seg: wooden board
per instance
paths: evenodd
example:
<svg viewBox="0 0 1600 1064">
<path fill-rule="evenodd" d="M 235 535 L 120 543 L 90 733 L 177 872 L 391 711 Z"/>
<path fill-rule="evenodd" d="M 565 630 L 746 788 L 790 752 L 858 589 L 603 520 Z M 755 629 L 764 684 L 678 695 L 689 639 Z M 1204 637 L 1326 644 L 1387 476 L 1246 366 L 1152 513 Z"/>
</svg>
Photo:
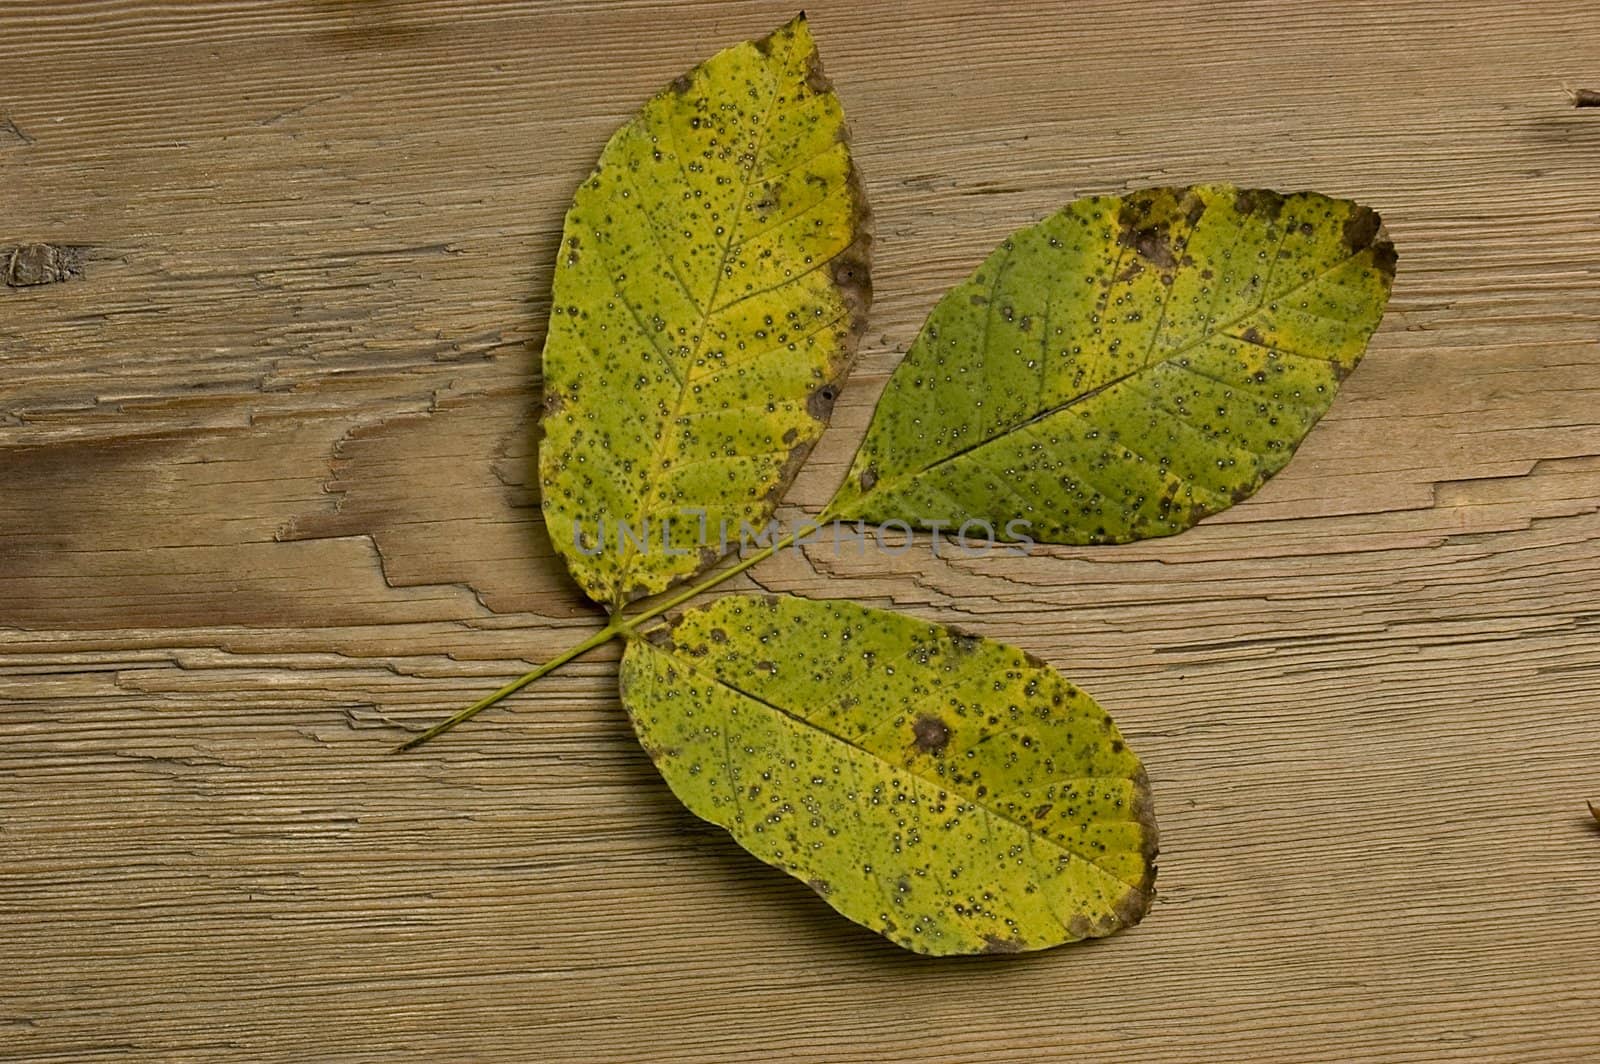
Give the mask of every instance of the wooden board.
<svg viewBox="0 0 1600 1064">
<path fill-rule="evenodd" d="M 459 732 L 404 758 L 386 754 L 395 741 L 595 629 L 597 621 L 550 555 L 527 470 L 550 269 L 564 206 L 610 132 L 655 88 L 723 44 L 763 33 L 793 13 L 781 4 L 287 2 L 11 2 L 0 8 L 0 244 L 63 246 L 58 282 L 0 290 L 0 1057 L 11 1060 L 1022 1061 L 1594 1060 L 1600 1053 L 1600 832 L 1583 805 L 1600 783 L 1600 110 L 1572 109 L 1562 87 L 1600 83 L 1600 30 L 1592 0 L 1009 4 L 815 2 L 811 20 L 848 113 L 878 224 L 876 306 L 861 363 L 784 512 L 791 521 L 832 493 L 885 379 L 935 299 L 1005 234 L 1080 194 L 1212 179 L 1353 196 L 1382 210 L 1402 258 L 1392 306 L 1366 360 L 1292 465 L 1259 496 L 1173 540 L 1008 559 L 811 549 L 757 567 L 761 587 L 896 606 L 1023 645 L 1061 668 L 1110 707 L 1151 768 L 1164 837 L 1159 901 L 1143 926 L 1106 942 L 1017 958 L 924 961 L 863 932 L 678 808 L 631 737 L 614 695 L 615 648 L 594 654 Z"/>
</svg>

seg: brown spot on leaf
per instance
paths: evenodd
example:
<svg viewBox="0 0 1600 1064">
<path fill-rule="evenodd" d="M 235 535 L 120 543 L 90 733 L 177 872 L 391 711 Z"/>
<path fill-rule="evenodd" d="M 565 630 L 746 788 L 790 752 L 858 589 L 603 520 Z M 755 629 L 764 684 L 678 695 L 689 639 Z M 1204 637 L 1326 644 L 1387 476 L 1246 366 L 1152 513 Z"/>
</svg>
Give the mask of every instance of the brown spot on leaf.
<svg viewBox="0 0 1600 1064">
<path fill-rule="evenodd" d="M 1148 912 L 1154 898 L 1152 883 L 1157 869 L 1152 865 L 1149 872 L 1140 886 L 1132 887 L 1113 905 L 1113 911 L 1121 927 L 1133 926 L 1140 922 Z"/>
<path fill-rule="evenodd" d="M 814 441 L 801 441 L 792 448 L 779 468 L 775 480 L 765 493 L 764 500 L 774 506 L 779 502 L 806 459 Z M 819 419 L 826 421 L 826 414 Z"/>
<path fill-rule="evenodd" d="M 1252 480 L 1244 483 L 1230 490 L 1228 494 L 1233 503 L 1237 504 L 1249 498 L 1260 488 L 1261 484 L 1260 480 Z M 1203 504 L 1196 504 L 1191 514 L 1190 523 L 1193 524 L 1218 511 L 1218 508 L 1210 507 Z"/>
<path fill-rule="evenodd" d="M 725 631 L 719 627 L 714 627 L 708 632 L 708 636 L 712 642 L 720 644 L 727 642 L 728 637 Z"/>
<path fill-rule="evenodd" d="M 831 416 L 832 409 L 838 393 L 836 387 L 830 383 L 822 386 L 811 392 L 807 399 L 807 410 L 811 417 L 817 420 L 826 422 Z"/>
<path fill-rule="evenodd" d="M 1266 189 L 1239 189 L 1235 198 L 1235 208 L 1238 213 L 1246 215 L 1260 214 L 1270 220 L 1275 219 L 1281 214 L 1286 199 L 1277 192 Z"/>
<path fill-rule="evenodd" d="M 924 752 L 936 753 L 943 750 L 949 740 L 950 730 L 942 719 L 925 714 L 918 717 L 912 726 L 917 748 Z"/>
<path fill-rule="evenodd" d="M 840 374 L 844 371 L 866 326 L 866 317 L 873 295 L 870 273 L 870 256 L 872 237 L 872 217 L 852 158 L 848 181 L 856 211 L 854 220 L 858 236 L 857 241 L 834 258 L 833 281 L 842 303 L 850 312 L 850 343 L 846 345 L 847 355 L 846 364 L 840 366 Z"/>
<path fill-rule="evenodd" d="M 877 482 L 879 478 L 878 472 L 875 464 L 869 464 L 867 468 L 861 473 L 858 481 L 861 492 L 869 492 Z"/>
<path fill-rule="evenodd" d="M 1363 206 L 1357 206 L 1347 219 L 1343 227 L 1342 238 L 1345 245 L 1353 253 L 1358 253 L 1373 245 L 1381 228 L 1381 219 L 1377 212 Z"/>
<path fill-rule="evenodd" d="M 1397 263 L 1397 253 L 1393 245 L 1388 239 L 1381 227 L 1371 250 L 1373 266 L 1392 279 L 1394 275 Z"/>
<path fill-rule="evenodd" d="M 1161 223 L 1139 226 L 1125 222 L 1117 241 L 1160 269 L 1167 270 L 1174 268 L 1178 261 L 1172 247 L 1168 226 Z"/>
<path fill-rule="evenodd" d="M 984 937 L 984 945 L 980 951 L 984 954 L 1012 954 L 1022 952 L 1025 947 L 1021 941 L 1014 939 L 1005 939 L 987 933 Z"/>
<path fill-rule="evenodd" d="M 1091 928 L 1088 918 L 1082 914 L 1074 914 L 1067 924 L 1067 930 L 1074 938 L 1081 939 L 1089 936 Z"/>
<path fill-rule="evenodd" d="M 807 71 L 805 82 L 808 89 L 817 94 L 824 94 L 832 91 L 833 87 L 823 68 L 819 52 L 814 48 L 807 58 Z M 797 23 L 804 21 L 803 13 L 796 18 Z"/>
<path fill-rule="evenodd" d="M 955 650 L 966 653 L 971 653 L 977 650 L 982 642 L 982 637 L 950 626 L 951 640 Z"/>
<path fill-rule="evenodd" d="M 843 290 L 854 291 L 869 283 L 863 263 L 857 257 L 844 253 L 833 259 L 832 278 L 837 287 Z"/>
</svg>

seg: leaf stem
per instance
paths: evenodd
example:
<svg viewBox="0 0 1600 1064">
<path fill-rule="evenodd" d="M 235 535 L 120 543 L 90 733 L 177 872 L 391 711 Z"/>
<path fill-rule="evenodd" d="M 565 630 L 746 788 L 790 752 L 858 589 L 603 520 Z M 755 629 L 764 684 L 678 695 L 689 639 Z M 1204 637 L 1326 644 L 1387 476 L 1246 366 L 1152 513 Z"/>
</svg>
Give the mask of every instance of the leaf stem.
<svg viewBox="0 0 1600 1064">
<path fill-rule="evenodd" d="M 715 573 L 701 582 L 669 596 L 638 614 L 612 621 L 624 637 L 634 634 L 637 626 L 688 601 L 745 571 L 781 550 L 794 544 L 805 534 L 816 529 L 830 519 L 828 511 L 815 518 L 804 521 L 799 527 L 747 557 L 741 557 L 736 564 Z"/>
<path fill-rule="evenodd" d="M 717 586 L 798 541 L 800 537 L 831 520 L 830 512 L 825 510 L 817 517 L 803 522 L 799 527 L 726 569 L 717 572 L 700 582 L 665 598 L 632 616 L 613 615 L 606 627 L 448 718 L 394 748 L 393 754 L 414 749 L 492 706 L 570 661 L 619 636 L 633 638 L 639 626 Z"/>
<path fill-rule="evenodd" d="M 584 640 L 469 706 L 396 747 L 392 752 L 399 753 L 413 749 L 467 720 L 571 660 L 596 647 L 608 642 L 621 632 L 614 622 Z"/>
</svg>

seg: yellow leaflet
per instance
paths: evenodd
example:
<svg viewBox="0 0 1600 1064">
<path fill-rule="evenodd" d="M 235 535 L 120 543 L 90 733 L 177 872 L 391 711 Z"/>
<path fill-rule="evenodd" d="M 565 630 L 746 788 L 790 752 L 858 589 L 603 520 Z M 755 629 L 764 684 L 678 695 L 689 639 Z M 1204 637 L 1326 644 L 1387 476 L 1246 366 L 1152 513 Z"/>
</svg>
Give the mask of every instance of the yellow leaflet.
<svg viewBox="0 0 1600 1064">
<path fill-rule="evenodd" d="M 1007 239 L 971 277 L 944 297 L 891 379 L 846 481 L 827 510 L 834 517 L 989 525 L 1004 539 L 1008 523 L 1034 540 L 1058 543 L 1106 543 L 1169 535 L 1252 494 L 1283 465 L 1328 406 L 1382 317 L 1394 274 L 1395 252 L 1370 208 L 1312 193 L 1289 194 L 1199 185 L 1084 199 Z"/>
<path fill-rule="evenodd" d="M 737 543 L 740 527 L 761 528 L 826 424 L 837 389 L 851 361 L 869 300 L 867 206 L 848 148 L 842 110 L 824 75 L 803 17 L 762 40 L 733 46 L 672 82 L 611 138 L 567 214 L 553 285 L 551 320 L 543 356 L 546 403 L 540 459 L 542 503 L 550 537 L 586 594 L 613 609 L 701 571 Z"/>
<path fill-rule="evenodd" d="M 898 614 L 843 602 L 735 595 L 690 612 L 654 641 L 631 640 L 621 668 L 622 697 L 641 741 L 678 798 L 695 814 L 724 828 L 752 854 L 806 882 L 842 914 L 917 952 L 939 955 L 1032 950 L 1109 933 L 1140 920 L 1153 899 L 1157 837 L 1146 773 L 1106 713 L 1086 694 L 1022 651 Z"/>
</svg>

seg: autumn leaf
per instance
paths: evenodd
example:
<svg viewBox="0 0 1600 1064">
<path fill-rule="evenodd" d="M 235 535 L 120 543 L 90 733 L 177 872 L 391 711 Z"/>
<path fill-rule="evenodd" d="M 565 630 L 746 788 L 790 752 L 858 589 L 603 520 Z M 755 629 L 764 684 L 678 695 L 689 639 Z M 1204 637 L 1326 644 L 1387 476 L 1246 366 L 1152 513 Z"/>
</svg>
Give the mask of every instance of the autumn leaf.
<svg viewBox="0 0 1600 1064">
<path fill-rule="evenodd" d="M 802 17 L 764 39 L 727 50 L 673 82 L 612 138 L 566 216 L 544 358 L 546 407 L 539 473 L 546 524 L 578 583 L 613 613 L 605 628 L 404 745 L 416 746 L 610 638 L 625 637 L 621 697 L 643 745 L 679 800 L 762 860 L 804 881 L 840 913 L 909 949 L 935 955 L 1034 950 L 1115 932 L 1141 920 L 1153 902 L 1157 835 L 1147 774 L 1108 716 L 1089 696 L 1026 652 L 902 615 L 845 602 L 729 595 L 647 632 L 642 626 L 798 539 L 797 531 L 703 580 L 627 615 L 622 607 L 703 571 L 736 542 L 705 531 L 762 527 L 826 422 L 869 304 L 868 214 L 835 100 Z M 1065 543 L 1117 542 L 1175 533 L 1251 494 L 1287 462 L 1360 358 L 1384 311 L 1397 260 L 1375 211 L 1321 195 L 1198 185 L 1084 199 L 1012 237 L 939 303 L 887 387 L 844 485 L 816 520 L 882 520 Z"/>
<path fill-rule="evenodd" d="M 806 882 L 834 909 L 909 949 L 932 954 L 1024 951 L 1110 933 L 1142 919 L 1154 895 L 1156 832 L 1146 774 L 1108 716 L 1090 697 L 1024 651 L 904 616 L 847 602 L 730 595 L 689 613 L 651 639 L 631 638 L 621 668 L 621 696 L 644 746 L 678 798 L 695 814 L 724 828 L 752 854 Z"/>
<path fill-rule="evenodd" d="M 1383 313 L 1397 258 L 1375 212 L 1354 203 L 1314 194 L 1199 186 L 1084 199 L 1005 240 L 972 277 L 943 297 L 890 381 L 844 484 L 826 510 L 832 518 L 907 521 L 924 528 L 975 522 L 1006 539 L 1008 522 L 1031 539 L 1055 543 L 1109 543 L 1173 534 L 1253 493 L 1287 463 L 1297 445 L 1327 409 L 1342 379 L 1355 367 Z"/>
<path fill-rule="evenodd" d="M 553 284 L 551 319 L 543 355 L 545 408 L 539 466 L 543 511 L 551 538 L 586 594 L 613 609 L 701 571 L 729 550 L 742 526 L 761 529 L 824 427 L 857 344 L 870 298 L 868 208 L 847 144 L 844 118 L 802 16 L 761 40 L 732 47 L 673 81 L 612 137 L 567 213 Z"/>
</svg>

